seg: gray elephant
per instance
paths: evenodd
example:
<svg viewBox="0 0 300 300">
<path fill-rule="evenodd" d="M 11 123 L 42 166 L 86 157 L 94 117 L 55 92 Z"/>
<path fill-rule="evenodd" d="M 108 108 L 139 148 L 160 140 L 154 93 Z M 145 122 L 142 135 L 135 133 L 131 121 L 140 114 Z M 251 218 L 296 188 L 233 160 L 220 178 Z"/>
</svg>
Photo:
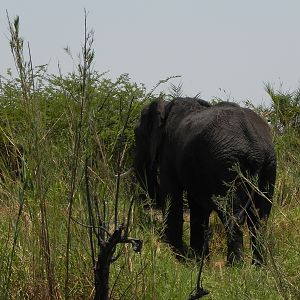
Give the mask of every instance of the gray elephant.
<svg viewBox="0 0 300 300">
<path fill-rule="evenodd" d="M 243 235 L 241 227 L 246 218 L 250 232 L 253 257 L 253 263 L 262 264 L 263 260 L 258 235 L 264 222 L 268 217 L 270 213 L 276 175 L 276 156 L 272 141 L 270 129 L 267 123 L 253 111 L 233 103 L 225 102 L 213 105 L 203 100 L 191 98 L 177 98 L 170 102 L 159 100 L 154 101 L 142 110 L 140 119 L 135 131 L 136 146 L 135 150 L 134 167 L 136 176 L 140 184 L 150 197 L 155 198 L 165 213 L 167 204 L 165 236 L 168 241 L 176 251 L 183 252 L 184 247 L 182 239 L 183 231 L 183 192 L 186 191 L 190 212 L 190 246 L 198 254 L 203 252 L 205 241 L 205 232 L 208 227 L 209 218 L 212 211 L 216 211 L 224 225 L 227 233 L 227 244 L 228 248 L 227 261 L 231 264 L 237 261 L 243 261 Z M 251 185 L 245 178 L 256 178 L 260 192 Z M 226 208 L 230 207 L 230 213 L 219 205 L 219 201 L 214 200 L 218 198 L 226 200 Z M 234 182 L 234 190 L 230 187 Z M 232 196 L 228 196 L 231 190 Z"/>
</svg>

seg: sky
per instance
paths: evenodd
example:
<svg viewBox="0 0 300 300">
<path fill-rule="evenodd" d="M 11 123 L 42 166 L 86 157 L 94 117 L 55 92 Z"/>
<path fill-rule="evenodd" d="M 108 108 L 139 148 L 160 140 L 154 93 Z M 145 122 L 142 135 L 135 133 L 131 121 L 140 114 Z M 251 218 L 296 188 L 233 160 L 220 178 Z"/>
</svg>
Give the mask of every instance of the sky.
<svg viewBox="0 0 300 300">
<path fill-rule="evenodd" d="M 184 95 L 193 96 L 199 93 L 201 98 L 207 100 L 217 97 L 239 101 L 249 100 L 255 104 L 269 104 L 270 100 L 264 89 L 264 83 L 271 83 L 275 88 L 292 91 L 300 86 L 300 17 L 300 0 L 180 0 L 71 0 L 1 0 L 0 19 L 0 74 L 5 75 L 8 68 L 15 69 L 9 45 L 9 34 L 6 10 L 12 20 L 17 14 L 20 18 L 20 27 L 21 35 L 30 45 L 33 65 L 48 64 L 48 71 L 57 75 L 59 63 L 64 74 L 74 69 L 74 62 L 63 50 L 68 46 L 76 59 L 84 38 L 84 8 L 88 13 L 88 28 L 94 30 L 95 69 L 101 73 L 109 71 L 105 76 L 113 79 L 124 73 L 128 73 L 132 81 L 144 84 L 149 91 L 157 82 L 170 76 L 182 76 L 169 82 L 175 85 L 182 83 Z M 170 83 L 160 87 L 166 91 L 170 88 Z"/>
</svg>

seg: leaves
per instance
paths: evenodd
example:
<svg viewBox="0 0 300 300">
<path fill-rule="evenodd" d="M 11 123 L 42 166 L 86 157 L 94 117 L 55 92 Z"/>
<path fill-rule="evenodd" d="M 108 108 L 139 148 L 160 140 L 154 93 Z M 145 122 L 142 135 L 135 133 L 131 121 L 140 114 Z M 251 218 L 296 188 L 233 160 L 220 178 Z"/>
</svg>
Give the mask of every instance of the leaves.
<svg viewBox="0 0 300 300">
<path fill-rule="evenodd" d="M 272 103 L 270 116 L 270 120 L 273 126 L 279 131 L 286 131 L 290 129 L 294 129 L 300 133 L 300 88 L 293 92 L 287 91 L 281 91 L 283 90 L 275 91 L 274 89 L 270 84 L 266 84 L 265 89 L 271 99 Z"/>
</svg>

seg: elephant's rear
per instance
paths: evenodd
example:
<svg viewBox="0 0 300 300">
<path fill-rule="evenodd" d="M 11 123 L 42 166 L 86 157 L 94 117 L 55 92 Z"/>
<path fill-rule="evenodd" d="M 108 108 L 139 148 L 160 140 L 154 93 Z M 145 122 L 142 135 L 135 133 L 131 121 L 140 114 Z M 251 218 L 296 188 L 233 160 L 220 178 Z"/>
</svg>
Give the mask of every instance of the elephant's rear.
<svg viewBox="0 0 300 300">
<path fill-rule="evenodd" d="M 247 219 L 247 224 L 250 231 L 251 242 L 251 246 L 253 254 L 253 263 L 261 265 L 264 261 L 264 253 L 260 237 L 262 232 L 261 229 L 268 218 L 272 207 L 272 201 L 276 177 L 276 154 L 272 140 L 272 135 L 268 124 L 259 116 L 251 110 L 242 108 L 233 108 L 228 112 L 223 112 L 223 117 L 227 122 L 224 127 L 217 126 L 216 133 L 219 137 L 223 135 L 222 144 L 225 148 L 227 147 L 226 151 L 219 150 L 226 156 L 219 155 L 220 164 L 224 166 L 225 174 L 232 174 L 223 180 L 228 183 L 232 182 L 236 185 L 232 197 L 232 203 L 228 202 L 232 210 L 232 214 L 227 215 L 219 211 L 218 212 L 226 225 L 232 219 L 231 226 L 228 232 L 228 261 L 232 263 L 235 260 L 243 260 L 243 239 L 240 225 Z M 237 167 L 236 171 L 226 173 L 226 168 L 235 163 Z M 223 188 L 228 191 L 228 186 Z"/>
<path fill-rule="evenodd" d="M 276 175 L 276 156 L 271 133 L 269 126 L 262 118 L 252 111 L 235 105 L 224 104 L 213 107 L 199 114 L 199 117 L 194 116 L 193 122 L 185 123 L 194 125 L 186 132 L 192 132 L 194 133 L 189 140 L 185 141 L 181 165 L 178 174 L 182 174 L 182 181 L 186 178 L 191 178 L 191 173 L 194 180 L 190 183 L 185 183 L 192 189 L 199 188 L 202 195 L 205 189 L 207 194 L 224 194 L 228 191 L 225 185 L 236 179 L 237 174 L 234 170 L 235 167 L 241 171 L 243 175 L 251 178 L 258 177 L 259 188 L 265 193 L 268 198 L 272 198 Z M 187 169 L 190 174 L 185 174 Z M 199 182 L 198 186 L 195 181 Z"/>
<path fill-rule="evenodd" d="M 216 107 L 214 123 L 210 129 L 214 131 L 214 140 L 209 141 L 207 143 L 211 143 L 212 155 L 216 157 L 216 159 L 225 165 L 236 164 L 236 163 L 240 164 L 240 168 L 251 175 L 256 175 L 263 174 L 262 177 L 270 175 L 270 181 L 275 176 L 276 170 L 276 155 L 272 140 L 272 134 L 269 126 L 263 119 L 250 109 L 233 106 L 225 107 Z"/>
</svg>

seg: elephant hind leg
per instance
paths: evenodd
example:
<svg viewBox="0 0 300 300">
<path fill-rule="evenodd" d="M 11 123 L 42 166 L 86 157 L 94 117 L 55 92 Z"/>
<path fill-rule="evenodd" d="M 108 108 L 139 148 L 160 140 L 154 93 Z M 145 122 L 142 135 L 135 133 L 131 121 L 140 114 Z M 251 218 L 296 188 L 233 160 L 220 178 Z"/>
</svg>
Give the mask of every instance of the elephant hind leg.
<svg viewBox="0 0 300 300">
<path fill-rule="evenodd" d="M 265 226 L 266 221 L 270 211 L 270 204 L 268 208 L 267 205 L 260 205 L 256 203 L 256 205 L 252 205 L 250 209 L 248 210 L 247 215 L 247 223 L 250 237 L 252 253 L 252 264 L 259 265 L 264 264 L 264 255 L 265 251 L 264 248 L 263 233 Z M 260 197 L 262 201 L 262 197 L 256 194 L 255 199 L 255 203 Z"/>
<path fill-rule="evenodd" d="M 259 181 L 259 191 L 254 193 L 253 202 L 250 208 L 247 212 L 247 223 L 249 230 L 251 242 L 252 254 L 253 255 L 252 262 L 253 264 L 260 265 L 264 263 L 264 257 L 263 234 L 264 229 L 271 210 L 273 193 L 274 192 L 275 176 L 276 171 L 274 165 L 270 165 L 269 167 L 264 169 L 260 176 Z"/>
<path fill-rule="evenodd" d="M 244 253 L 243 230 L 243 225 L 245 221 L 245 216 L 246 214 L 245 209 L 247 201 L 248 189 L 242 184 L 237 184 L 235 192 L 231 195 L 227 195 L 223 201 L 226 201 L 226 206 L 222 208 L 223 207 L 218 207 L 216 210 L 219 217 L 224 225 L 226 231 L 227 239 L 227 263 L 231 265 L 245 261 L 244 260 Z"/>
<path fill-rule="evenodd" d="M 217 210 L 218 215 L 225 227 L 227 238 L 227 263 L 230 265 L 244 261 L 244 252 L 243 233 L 240 222 L 238 222 L 232 214 L 229 216 L 225 213 L 219 210 Z"/>
</svg>

